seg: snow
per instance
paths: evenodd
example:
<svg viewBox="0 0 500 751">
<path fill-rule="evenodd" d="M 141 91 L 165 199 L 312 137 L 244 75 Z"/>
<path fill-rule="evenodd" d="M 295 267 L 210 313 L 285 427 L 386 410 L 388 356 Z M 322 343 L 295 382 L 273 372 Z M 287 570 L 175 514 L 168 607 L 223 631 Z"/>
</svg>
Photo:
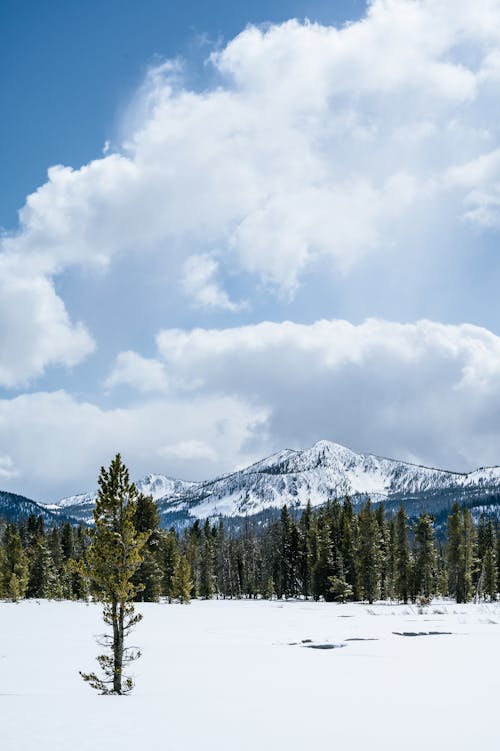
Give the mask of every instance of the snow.
<svg viewBox="0 0 500 751">
<path fill-rule="evenodd" d="M 339 749 L 348 751 L 412 749 L 498 749 L 500 732 L 496 717 L 500 683 L 500 605 L 459 605 L 449 602 L 435 602 L 421 613 L 414 606 L 252 601 L 196 601 L 188 605 L 142 604 L 144 618 L 135 631 L 133 641 L 143 649 L 143 656 L 135 665 L 137 687 L 130 697 L 100 697 L 84 684 L 76 671 L 94 669 L 98 649 L 92 637 L 102 631 L 99 606 L 79 603 L 25 601 L 18 604 L 0 603 L 0 670 L 1 744 L 3 751 L 127 751 L 145 749 L 153 751 L 221 751 Z M 341 649 L 312 649 L 301 643 L 307 638 L 316 644 L 346 645 Z M 400 636 L 394 632 L 433 632 L 438 635 Z"/>
<path fill-rule="evenodd" d="M 163 515 L 182 512 L 188 517 L 203 519 L 219 515 L 228 516 L 251 515 L 270 508 L 281 508 L 284 503 L 304 508 L 309 500 L 315 506 L 321 505 L 334 496 L 341 498 L 348 494 L 360 498 L 370 497 L 375 502 L 402 495 L 418 496 L 419 494 L 453 488 L 500 491 L 500 467 L 482 468 L 466 474 L 430 468 L 368 454 L 357 453 L 337 443 L 323 440 L 303 451 L 286 449 L 237 472 L 203 482 L 191 483 L 161 475 L 149 475 L 136 483 L 140 491 L 153 496 Z M 89 512 L 85 520 L 90 521 L 96 494 L 89 493 L 63 499 L 58 503 L 61 508 L 82 518 L 82 509 Z"/>
</svg>

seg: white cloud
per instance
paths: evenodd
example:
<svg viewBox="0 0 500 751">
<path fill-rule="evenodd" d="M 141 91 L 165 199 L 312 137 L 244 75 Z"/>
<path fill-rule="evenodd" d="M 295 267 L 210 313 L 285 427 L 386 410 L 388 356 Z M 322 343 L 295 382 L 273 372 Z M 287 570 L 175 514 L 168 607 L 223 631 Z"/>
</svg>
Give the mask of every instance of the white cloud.
<svg viewBox="0 0 500 751">
<path fill-rule="evenodd" d="M 242 306 L 231 301 L 228 295 L 221 287 L 217 279 L 218 263 L 213 257 L 207 254 L 200 254 L 188 257 L 183 266 L 183 273 L 182 284 L 188 298 L 192 300 L 195 307 L 206 308 L 216 308 L 236 312 Z"/>
<path fill-rule="evenodd" d="M 114 368 L 107 378 L 104 384 L 105 388 L 109 390 L 118 385 L 126 385 L 142 393 L 167 391 L 168 385 L 168 381 L 166 377 L 162 363 L 152 359 L 145 358 L 132 351 L 127 351 L 119 353 Z"/>
<path fill-rule="evenodd" d="M 193 440 L 188 440 L 173 444 L 164 446 L 158 449 L 158 455 L 162 457 L 189 460 L 207 459 L 211 461 L 216 461 L 218 457 L 213 448 L 203 441 Z"/>
<path fill-rule="evenodd" d="M 0 446 L 4 446 L 19 476 L 3 482 L 6 487 L 48 499 L 93 487 L 100 466 L 120 450 L 135 477 L 158 471 L 192 480 L 212 477 L 284 447 L 304 447 L 323 437 L 363 450 L 458 470 L 498 462 L 500 454 L 499 419 L 500 337 L 473 325 L 445 325 L 429 321 L 405 324 L 370 319 L 357 326 L 341 320 L 322 320 L 310 325 L 272 322 L 221 330 L 165 330 L 158 335 L 158 347 L 171 387 L 170 395 L 126 407 L 109 409 L 75 399 L 63 392 L 29 394 L 0 402 Z"/>
<path fill-rule="evenodd" d="M 18 477 L 19 473 L 13 462 L 12 458 L 8 455 L 0 455 L 0 479 L 3 481 L 12 479 Z"/>
<path fill-rule="evenodd" d="M 81 323 L 73 324 L 62 301 L 57 295 L 50 280 L 44 276 L 13 272 L 5 268 L 0 259 L 0 386 L 12 387 L 24 384 L 43 373 L 47 365 L 59 365 L 74 366 L 94 350 L 94 343 L 90 335 Z"/>
<path fill-rule="evenodd" d="M 378 320 L 368 320 L 357 326 L 341 320 L 323 320 L 310 325 L 272 322 L 221 330 L 162 330 L 157 339 L 167 372 L 179 383 L 198 375 L 198 396 L 225 394 L 268 410 L 267 432 L 276 448 L 307 445 L 320 438 L 329 438 L 357 448 L 458 469 L 499 462 L 500 442 L 494 423 L 500 415 L 498 384 L 500 376 L 500 338 L 485 329 L 470 325 L 445 325 L 429 321 L 401 324 Z"/>
<path fill-rule="evenodd" d="M 362 20 L 341 29 L 294 21 L 245 30 L 210 59 L 211 83 L 202 91 L 191 91 L 180 61 L 170 61 L 152 69 L 131 110 L 122 145 L 78 169 L 58 165 L 49 170 L 47 182 L 28 198 L 20 214 L 19 230 L 0 239 L 0 385 L 16 387 L 42 375 L 50 365 L 76 366 L 96 345 L 82 322 L 74 321 L 59 289 L 77 288 L 83 274 L 130 273 L 138 269 L 150 278 L 160 263 L 165 278 L 203 311 L 237 312 L 241 288 L 250 310 L 256 311 L 263 286 L 291 300 L 298 287 L 322 276 L 322 294 L 328 294 L 328 274 L 343 275 L 342 295 L 354 299 L 365 290 L 348 286 L 348 275 L 364 263 L 374 272 L 369 284 L 377 291 L 377 256 L 398 257 L 411 292 L 414 276 L 428 274 L 429 258 L 454 252 L 459 243 L 478 253 L 477 229 L 500 228 L 500 131 L 496 112 L 500 74 L 500 0 L 375 0 Z M 457 467 L 498 461 L 498 337 L 482 328 L 422 322 L 404 325 L 372 320 L 356 327 L 345 321 L 319 321 L 313 325 L 264 323 L 221 331 L 169 329 L 158 335 L 159 357 L 149 359 L 129 350 L 119 356 L 105 386 L 127 385 L 156 399 L 141 405 L 107 410 L 64 393 L 27 395 L 0 403 L 0 445 L 12 461 L 26 492 L 60 494 L 94 486 L 98 466 L 118 449 L 129 455 L 134 476 L 157 469 L 202 477 L 285 445 L 305 445 L 325 436 L 360 448 Z M 137 316 L 153 294 L 140 275 L 126 315 Z M 110 282 L 105 304 L 112 306 L 123 287 Z M 169 466 L 150 466 L 164 448 L 170 451 Z M 409 291 L 402 287 L 394 291 L 394 311 Z M 172 320 L 165 306 L 161 321 L 186 321 L 183 310 Z M 143 320 L 158 320 L 160 303 Z M 95 305 L 92 295 L 78 309 Z M 68 285 L 55 286 L 62 272 Z M 454 279 L 463 277 L 457 260 Z"/>
<path fill-rule="evenodd" d="M 0 401 L 0 446 L 7 446 L 18 475 L 9 480 L 3 475 L 3 489 L 11 489 L 39 500 L 52 501 L 62 496 L 93 489 L 101 466 L 108 463 L 119 450 L 134 478 L 139 478 L 152 471 L 189 479 L 200 479 L 212 476 L 216 470 L 229 471 L 241 457 L 255 458 L 246 446 L 265 423 L 266 413 L 264 409 L 256 409 L 230 397 L 191 398 L 187 401 L 159 399 L 126 408 L 103 409 L 91 403 L 79 401 L 63 391 L 49 393 L 39 392 Z M 178 449 L 162 456 L 161 451 L 174 446 Z"/>
<path fill-rule="evenodd" d="M 496 0 L 421 0 L 374 0 L 363 19 L 341 29 L 296 21 L 245 30 L 209 59 L 215 83 L 199 93 L 190 89 L 178 59 L 153 68 L 135 100 L 122 146 L 76 170 L 58 165 L 49 170 L 48 181 L 29 197 L 20 214 L 20 232 L 3 239 L 4 255 L 15 257 L 48 280 L 71 266 L 105 269 L 119 257 L 132 254 L 146 265 L 152 256 L 163 258 L 172 278 L 179 280 L 194 304 L 231 311 L 237 306 L 216 279 L 236 274 L 257 282 L 257 295 L 262 281 L 291 297 L 317 263 L 336 273 L 346 273 L 370 254 L 411 244 L 416 215 L 426 214 L 429 235 L 420 241 L 419 253 L 432 246 L 434 218 L 452 247 L 464 235 L 456 220 L 462 214 L 482 228 L 498 228 L 498 180 L 485 186 L 483 177 L 455 180 L 453 191 L 446 177 L 462 164 L 480 159 L 487 148 L 494 155 L 500 146 L 495 104 L 500 66 L 500 2 Z M 41 358 L 43 368 L 54 358 Z"/>
</svg>

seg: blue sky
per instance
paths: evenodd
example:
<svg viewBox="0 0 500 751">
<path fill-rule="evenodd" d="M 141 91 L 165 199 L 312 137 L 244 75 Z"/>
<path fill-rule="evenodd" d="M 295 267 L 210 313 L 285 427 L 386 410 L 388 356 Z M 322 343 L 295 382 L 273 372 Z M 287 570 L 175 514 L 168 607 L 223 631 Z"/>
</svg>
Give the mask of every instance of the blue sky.
<svg viewBox="0 0 500 751">
<path fill-rule="evenodd" d="M 280 22 L 292 17 L 306 17 L 328 23 L 342 23 L 360 16 L 365 6 L 364 0 L 294 0 L 255 1 L 250 4 L 225 0 L 170 2 L 166 0 L 117 0 L 74 2 L 59 0 L 6 0 L 0 4 L 0 27 L 2 31 L 2 46 L 0 52 L 0 82 L 3 104 L 0 125 L 0 160 L 3 178 L 0 187 L 0 226 L 11 227 L 17 223 L 17 213 L 27 195 L 45 180 L 48 165 L 62 163 L 77 167 L 94 158 L 100 151 L 105 140 L 115 136 L 122 110 L 140 83 L 148 66 L 157 58 L 184 56 L 189 60 L 196 75 L 200 76 L 199 64 L 210 45 L 230 39 L 250 23 Z"/>
<path fill-rule="evenodd" d="M 323 437 L 366 451 L 462 470 L 499 462 L 500 324 L 498 305 L 500 202 L 500 130 L 498 112 L 500 77 L 500 0 L 481 0 L 473 7 L 465 0 L 376 0 L 367 7 L 361 2 L 205 3 L 146 2 L 4 2 L 0 9 L 3 38 L 0 69 L 4 115 L 1 121 L 0 248 L 0 487 L 49 500 L 92 487 L 99 467 L 120 449 L 136 477 L 152 470 L 193 479 L 215 476 L 281 448 L 306 446 Z"/>
</svg>

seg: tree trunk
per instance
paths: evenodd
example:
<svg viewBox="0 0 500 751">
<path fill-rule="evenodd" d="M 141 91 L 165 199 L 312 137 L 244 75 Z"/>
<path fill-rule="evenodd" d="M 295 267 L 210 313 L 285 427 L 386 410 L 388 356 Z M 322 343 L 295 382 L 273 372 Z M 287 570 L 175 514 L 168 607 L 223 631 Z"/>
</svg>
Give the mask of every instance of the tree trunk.
<svg viewBox="0 0 500 751">
<path fill-rule="evenodd" d="M 121 695 L 122 691 L 122 677 L 123 655 L 123 649 L 124 645 L 123 638 L 123 629 L 124 613 L 122 604 L 113 603 L 113 655 L 114 659 L 113 682 L 113 689 L 116 694 Z"/>
</svg>

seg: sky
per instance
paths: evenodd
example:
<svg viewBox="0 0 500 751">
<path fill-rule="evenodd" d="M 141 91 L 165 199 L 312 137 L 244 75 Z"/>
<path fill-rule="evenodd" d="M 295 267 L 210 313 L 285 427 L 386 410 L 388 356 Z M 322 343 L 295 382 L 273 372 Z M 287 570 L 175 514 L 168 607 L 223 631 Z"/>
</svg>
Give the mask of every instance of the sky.
<svg viewBox="0 0 500 751">
<path fill-rule="evenodd" d="M 154 471 L 188 479 L 204 479 L 241 467 L 278 449 L 306 447 L 325 438 L 358 450 L 460 471 L 500 462 L 500 312 L 498 307 L 500 203 L 500 0 L 376 0 L 365 2 L 213 2 L 38 2 L 5 0 L 0 7 L 0 82 L 3 106 L 0 134 L 0 488 L 48 501 L 94 488 L 99 468 L 120 451 L 135 478 Z"/>
</svg>

